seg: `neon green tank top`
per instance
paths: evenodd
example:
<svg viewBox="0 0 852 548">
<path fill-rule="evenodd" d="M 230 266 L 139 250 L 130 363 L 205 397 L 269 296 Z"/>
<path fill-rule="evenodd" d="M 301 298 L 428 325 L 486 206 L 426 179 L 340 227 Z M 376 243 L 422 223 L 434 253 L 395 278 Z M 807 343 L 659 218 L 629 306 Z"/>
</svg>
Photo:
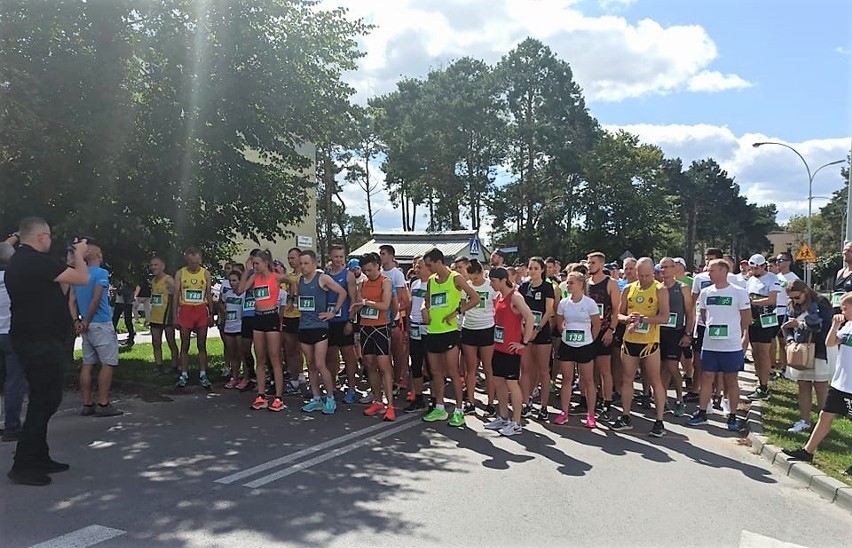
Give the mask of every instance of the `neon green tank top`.
<svg viewBox="0 0 852 548">
<path fill-rule="evenodd" d="M 429 308 L 430 321 L 428 327 L 428 334 L 437 334 L 458 331 L 458 316 L 457 312 L 461 302 L 461 291 L 455 287 L 454 278 L 459 274 L 450 270 L 450 274 L 444 283 L 439 283 L 435 274 L 430 277 L 428 283 L 430 297 Z M 448 323 L 443 321 L 448 315 L 453 319 Z"/>
</svg>

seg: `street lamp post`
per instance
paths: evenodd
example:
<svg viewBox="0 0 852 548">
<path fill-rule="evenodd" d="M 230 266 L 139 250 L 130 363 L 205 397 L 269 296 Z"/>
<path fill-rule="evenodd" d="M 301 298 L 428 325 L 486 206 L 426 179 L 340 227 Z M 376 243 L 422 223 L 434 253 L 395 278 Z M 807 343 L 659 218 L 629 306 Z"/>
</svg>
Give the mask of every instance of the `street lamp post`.
<svg viewBox="0 0 852 548">
<path fill-rule="evenodd" d="M 824 168 L 845 162 L 845 160 L 838 160 L 822 165 L 812 172 L 805 158 L 793 147 L 784 143 L 776 142 L 755 142 L 752 146 L 756 148 L 765 145 L 775 145 L 784 147 L 795 153 L 803 163 L 806 169 L 808 176 L 808 206 L 807 229 L 807 243 L 809 248 L 813 249 L 812 238 L 812 202 L 814 197 L 812 193 L 813 180 L 818 172 Z M 805 268 L 805 283 L 810 287 L 812 282 L 811 277 L 812 266 L 808 261 Z"/>
</svg>

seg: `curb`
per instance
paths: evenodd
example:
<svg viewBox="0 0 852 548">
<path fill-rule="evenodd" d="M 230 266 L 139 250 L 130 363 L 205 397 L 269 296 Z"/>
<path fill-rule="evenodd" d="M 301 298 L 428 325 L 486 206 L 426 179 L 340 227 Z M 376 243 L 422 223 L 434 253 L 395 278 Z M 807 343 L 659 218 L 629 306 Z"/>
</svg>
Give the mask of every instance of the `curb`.
<svg viewBox="0 0 852 548">
<path fill-rule="evenodd" d="M 762 401 L 756 401 L 751 404 L 747 417 L 748 439 L 751 443 L 752 452 L 764 458 L 781 471 L 787 476 L 794 479 L 823 498 L 852 514 L 852 487 L 829 476 L 808 463 L 791 460 L 783 453 L 779 447 L 769 444 L 767 437 L 762 435 L 762 426 L 761 422 L 762 406 Z"/>
</svg>

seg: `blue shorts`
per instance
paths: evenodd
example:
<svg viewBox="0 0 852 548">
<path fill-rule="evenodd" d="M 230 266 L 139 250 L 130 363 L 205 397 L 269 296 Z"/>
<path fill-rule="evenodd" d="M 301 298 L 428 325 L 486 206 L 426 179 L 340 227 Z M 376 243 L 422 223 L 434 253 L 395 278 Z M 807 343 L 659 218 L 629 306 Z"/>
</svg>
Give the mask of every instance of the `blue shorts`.
<svg viewBox="0 0 852 548">
<path fill-rule="evenodd" d="M 703 372 L 721 373 L 737 373 L 744 369 L 744 356 L 742 351 L 733 351 L 725 352 L 719 351 L 701 350 L 701 368 Z"/>
</svg>

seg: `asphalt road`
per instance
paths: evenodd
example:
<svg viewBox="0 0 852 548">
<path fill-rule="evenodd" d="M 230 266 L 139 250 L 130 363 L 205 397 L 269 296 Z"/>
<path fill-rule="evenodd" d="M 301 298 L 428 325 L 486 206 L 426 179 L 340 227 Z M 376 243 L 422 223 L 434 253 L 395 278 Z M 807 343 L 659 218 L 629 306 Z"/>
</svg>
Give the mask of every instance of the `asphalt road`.
<svg viewBox="0 0 852 548">
<path fill-rule="evenodd" d="M 850 546 L 852 518 L 756 457 L 724 429 L 721 415 L 701 430 L 669 423 L 669 435 L 659 440 L 646 436 L 652 422 L 636 416 L 634 433 L 585 430 L 575 416 L 566 427 L 531 422 L 523 435 L 508 439 L 483 429 L 482 421 L 469 417 L 465 429 L 454 429 L 442 423 L 429 425 L 403 412 L 394 424 L 362 416 L 360 405 L 342 406 L 333 417 L 298 412 L 299 399 L 289 399 L 287 413 L 249 411 L 250 396 L 229 391 L 207 394 L 197 388 L 168 402 L 147 402 L 133 398 L 118 402 L 127 414 L 110 419 L 76 416 L 79 394 L 69 394 L 51 425 L 50 442 L 54 458 L 72 464 L 70 472 L 54 475 L 50 487 L 32 488 L 0 481 L 0 542 L 4 547 L 51 546 L 323 546 L 678 546 Z M 9 465 L 15 444 L 0 445 L 0 462 Z"/>
</svg>

